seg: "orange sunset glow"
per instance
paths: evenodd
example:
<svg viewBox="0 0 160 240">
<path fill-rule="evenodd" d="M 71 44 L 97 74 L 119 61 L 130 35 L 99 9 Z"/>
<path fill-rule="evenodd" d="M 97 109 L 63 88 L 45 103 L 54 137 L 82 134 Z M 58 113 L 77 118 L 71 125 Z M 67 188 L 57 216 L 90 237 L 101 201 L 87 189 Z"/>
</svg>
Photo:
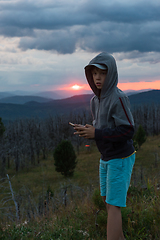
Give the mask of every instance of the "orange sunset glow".
<svg viewBox="0 0 160 240">
<path fill-rule="evenodd" d="M 71 87 L 73 90 L 78 90 L 82 89 L 82 86 L 76 84 Z"/>
<path fill-rule="evenodd" d="M 137 90 L 150 89 L 160 89 L 160 80 L 155 80 L 157 81 L 151 81 L 147 82 L 143 81 L 139 82 L 132 82 L 122 83 L 118 83 L 118 88 L 119 88 L 124 91 L 129 90 L 135 90 L 139 91 Z M 86 90 L 90 90 L 90 86 L 87 84 L 80 85 L 76 84 L 71 87 L 72 90 L 82 90 L 82 89 Z"/>
<path fill-rule="evenodd" d="M 131 90 L 136 90 L 136 91 L 145 89 L 160 89 L 160 80 L 155 80 L 157 81 L 151 81 L 147 82 L 143 81 L 137 82 L 118 83 L 118 89 L 119 87 L 122 91 Z M 60 88 L 58 88 L 59 90 L 72 91 L 80 91 L 82 93 L 84 91 L 89 91 L 89 89 L 92 93 L 92 91 L 90 87 L 87 83 L 85 84 L 76 84 L 75 82 L 75 84 L 68 86 L 69 85 L 64 85 Z"/>
<path fill-rule="evenodd" d="M 118 87 L 122 90 L 124 91 L 127 90 L 135 90 L 150 89 L 160 89 L 160 80 L 155 80 L 157 81 L 144 82 L 146 81 L 136 82 L 120 83 L 118 83 Z"/>
</svg>

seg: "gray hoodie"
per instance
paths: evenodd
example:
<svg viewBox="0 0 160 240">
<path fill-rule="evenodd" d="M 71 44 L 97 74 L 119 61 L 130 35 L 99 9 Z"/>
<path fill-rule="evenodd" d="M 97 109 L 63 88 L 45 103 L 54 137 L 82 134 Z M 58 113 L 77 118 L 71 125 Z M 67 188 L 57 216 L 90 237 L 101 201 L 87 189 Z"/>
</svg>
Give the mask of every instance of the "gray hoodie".
<svg viewBox="0 0 160 240">
<path fill-rule="evenodd" d="M 89 84 L 95 95 L 91 100 L 91 110 L 93 117 L 93 125 L 96 129 L 95 130 L 95 138 L 98 148 L 101 153 L 101 159 L 107 161 L 114 158 L 124 158 L 132 154 L 134 151 L 132 138 L 134 133 L 134 121 L 130 109 L 130 105 L 128 97 L 119 89 L 117 88 L 118 78 L 118 74 L 117 69 L 116 62 L 112 55 L 102 52 L 89 62 L 89 64 L 85 68 L 85 72 L 87 80 Z M 108 69 L 107 75 L 105 81 L 101 90 L 97 89 L 94 83 L 91 71 L 92 64 L 101 64 L 105 65 Z"/>
</svg>

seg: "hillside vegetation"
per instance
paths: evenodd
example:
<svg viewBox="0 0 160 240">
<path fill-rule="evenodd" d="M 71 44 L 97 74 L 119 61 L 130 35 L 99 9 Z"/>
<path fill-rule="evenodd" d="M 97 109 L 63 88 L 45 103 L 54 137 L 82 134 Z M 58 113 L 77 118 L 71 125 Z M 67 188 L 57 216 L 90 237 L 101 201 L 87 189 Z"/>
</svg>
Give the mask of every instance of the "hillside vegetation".
<svg viewBox="0 0 160 240">
<path fill-rule="evenodd" d="M 36 96 L 14 96 L 0 99 L 0 115 L 5 122 L 12 120 L 24 118 L 37 117 L 43 119 L 51 115 L 54 116 L 63 114 L 67 115 L 71 112 L 78 113 L 88 110 L 90 111 L 90 100 L 94 94 L 84 94 L 82 95 L 78 95 L 71 97 L 63 99 L 49 101 L 49 99 Z M 128 96 L 133 110 L 137 107 L 144 105 L 148 106 L 149 105 L 159 105 L 160 101 L 160 90 L 152 90 L 135 94 Z"/>
<path fill-rule="evenodd" d="M 6 170 L 9 177 L 14 191 L 15 200 L 20 198 L 17 218 L 14 202 L 10 195 L 9 183 L 7 179 L 1 180 L 1 196 L 0 217 L 1 221 L 0 226 L 0 239 L 6 240 L 11 239 L 23 239 L 40 239 L 47 240 L 52 239 L 67 240 L 74 239 L 72 240 L 88 239 L 101 240 L 106 239 L 106 226 L 107 214 L 103 203 L 99 194 L 98 171 L 99 161 L 100 156 L 94 144 L 92 144 L 89 152 L 84 146 L 81 147 L 79 155 L 77 157 L 78 161 L 73 178 L 65 178 L 59 173 L 55 172 L 54 162 L 52 153 L 48 156 L 46 160 L 41 159 L 40 163 L 34 167 L 22 170 L 15 174 L 15 170 L 11 168 Z M 136 161 L 128 194 L 127 203 L 127 207 L 122 209 L 123 223 L 123 227 L 126 239 L 131 240 L 144 239 L 148 240 L 152 239 L 156 240 L 160 239 L 160 180 L 159 176 L 160 168 L 160 136 L 148 137 L 146 141 L 137 152 L 136 157 Z M 10 196 L 10 201 L 7 200 L 6 196 Z"/>
</svg>

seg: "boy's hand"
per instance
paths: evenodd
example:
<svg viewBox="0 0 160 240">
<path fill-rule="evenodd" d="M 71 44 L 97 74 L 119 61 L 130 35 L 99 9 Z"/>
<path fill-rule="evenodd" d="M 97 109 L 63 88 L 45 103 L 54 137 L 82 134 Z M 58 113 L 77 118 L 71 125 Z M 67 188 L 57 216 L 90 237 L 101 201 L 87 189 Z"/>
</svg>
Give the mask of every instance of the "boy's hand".
<svg viewBox="0 0 160 240">
<path fill-rule="evenodd" d="M 86 139 L 91 139 L 95 137 L 95 128 L 91 125 L 87 124 L 84 126 L 77 125 L 73 128 L 78 132 L 74 132 L 75 135 L 79 135 L 81 137 L 88 138 Z"/>
</svg>

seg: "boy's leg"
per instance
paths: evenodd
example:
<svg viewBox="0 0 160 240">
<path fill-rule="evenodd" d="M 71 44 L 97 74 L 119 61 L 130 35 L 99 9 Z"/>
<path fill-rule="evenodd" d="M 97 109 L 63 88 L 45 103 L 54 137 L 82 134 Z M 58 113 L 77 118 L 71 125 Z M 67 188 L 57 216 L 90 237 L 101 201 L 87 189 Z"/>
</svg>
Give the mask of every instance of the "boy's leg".
<svg viewBox="0 0 160 240">
<path fill-rule="evenodd" d="M 107 240 L 125 240 L 123 233 L 122 227 L 122 223 L 121 208 L 119 207 L 114 206 L 110 205 L 105 202 L 106 198 L 106 196 L 102 196 L 102 198 L 104 202 L 106 205 L 107 210 L 108 214 L 107 223 Z"/>
<path fill-rule="evenodd" d="M 123 233 L 122 227 L 122 223 L 121 208 L 116 206 L 114 206 L 107 204 L 108 217 L 107 220 L 107 240 L 125 240 Z"/>
<path fill-rule="evenodd" d="M 135 154 L 134 154 L 125 159 L 115 159 L 110 161 L 109 160 L 107 164 L 106 181 L 106 192 L 104 191 L 101 195 L 104 202 L 106 202 L 107 209 L 108 213 L 107 228 L 107 240 L 123 240 L 125 239 L 123 234 L 122 227 L 122 221 L 121 210 L 120 206 L 125 208 L 126 204 L 126 200 L 128 188 L 129 187 L 132 170 L 134 164 L 135 158 Z"/>
</svg>

